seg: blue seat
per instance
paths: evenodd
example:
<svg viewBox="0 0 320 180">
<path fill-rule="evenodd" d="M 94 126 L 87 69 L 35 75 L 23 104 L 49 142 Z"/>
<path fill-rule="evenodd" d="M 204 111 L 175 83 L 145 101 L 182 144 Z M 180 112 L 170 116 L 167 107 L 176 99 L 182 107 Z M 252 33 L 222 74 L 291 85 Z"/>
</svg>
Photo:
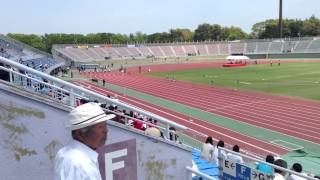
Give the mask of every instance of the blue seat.
<svg viewBox="0 0 320 180">
<path fill-rule="evenodd" d="M 202 170 L 215 168 L 215 166 L 213 164 L 209 163 L 203 163 L 201 164 L 197 164 L 198 169 L 201 171 Z"/>
<path fill-rule="evenodd" d="M 219 169 L 217 168 L 210 168 L 212 169 L 208 169 L 200 170 L 200 172 L 204 173 L 210 176 L 219 176 Z"/>
</svg>

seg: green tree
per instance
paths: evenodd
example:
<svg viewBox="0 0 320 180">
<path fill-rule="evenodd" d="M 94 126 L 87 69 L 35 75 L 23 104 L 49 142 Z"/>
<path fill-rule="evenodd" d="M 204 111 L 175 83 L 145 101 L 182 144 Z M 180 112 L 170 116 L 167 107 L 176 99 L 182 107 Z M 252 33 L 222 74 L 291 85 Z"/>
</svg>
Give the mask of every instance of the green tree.
<svg viewBox="0 0 320 180">
<path fill-rule="evenodd" d="M 198 25 L 197 29 L 195 30 L 194 39 L 195 41 L 199 41 L 212 40 L 212 35 L 213 37 L 212 32 L 213 30 L 211 25 L 206 23 Z"/>
<path fill-rule="evenodd" d="M 320 35 L 320 20 L 313 15 L 314 16 L 312 16 L 308 19 L 307 19 L 303 22 L 302 35 L 305 36 L 316 36 Z"/>
<path fill-rule="evenodd" d="M 239 40 L 247 38 L 247 35 L 241 28 L 232 26 L 230 28 L 229 27 L 227 31 L 228 33 L 227 40 Z"/>
</svg>

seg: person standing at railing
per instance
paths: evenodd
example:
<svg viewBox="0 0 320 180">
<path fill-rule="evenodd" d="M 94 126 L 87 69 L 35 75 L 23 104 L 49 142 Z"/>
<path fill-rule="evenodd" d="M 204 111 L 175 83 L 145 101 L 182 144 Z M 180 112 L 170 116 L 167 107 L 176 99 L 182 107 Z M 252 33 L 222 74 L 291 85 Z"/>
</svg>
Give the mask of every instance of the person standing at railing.
<svg viewBox="0 0 320 180">
<path fill-rule="evenodd" d="M 220 164 L 219 163 L 218 159 L 219 151 L 218 147 L 220 147 L 224 148 L 224 141 L 220 140 L 217 144 L 216 148 L 214 150 L 213 155 L 212 162 L 216 164 Z M 221 152 L 221 154 L 224 160 L 225 159 L 227 158 L 227 155 L 225 151 L 224 150 L 220 150 Z"/>
<path fill-rule="evenodd" d="M 291 170 L 295 171 L 296 172 L 304 174 L 304 175 L 308 175 L 301 172 L 303 171 L 302 165 L 298 163 L 294 163 L 292 166 Z M 305 178 L 298 176 L 294 174 L 290 174 L 292 175 L 289 175 L 288 180 L 306 180 Z"/>
<path fill-rule="evenodd" d="M 232 153 L 228 153 L 227 155 L 227 159 L 232 161 L 233 162 L 240 163 L 244 163 L 243 158 L 240 156 Z M 239 153 L 240 151 L 240 147 L 238 145 L 234 145 L 233 147 L 233 151 Z"/>
<path fill-rule="evenodd" d="M 213 153 L 214 151 L 213 140 L 211 136 L 208 136 L 205 142 L 202 147 L 201 156 L 202 159 L 209 161 L 212 159 Z"/>
<path fill-rule="evenodd" d="M 98 159 L 98 154 L 95 150 L 99 147 L 103 146 L 107 138 L 107 134 L 108 130 L 107 128 L 106 121 L 111 119 L 116 116 L 112 114 L 106 115 L 104 111 L 100 108 L 98 104 L 94 103 L 87 103 L 77 107 L 71 111 L 69 115 L 70 127 L 72 131 L 72 136 L 73 140 L 66 146 L 60 149 L 57 154 L 55 159 L 54 172 L 54 180 L 101 180 L 101 175 L 99 170 Z"/>
<path fill-rule="evenodd" d="M 286 172 L 278 169 L 276 167 L 274 170 L 275 174 L 274 172 L 274 180 L 285 180 Z M 277 159 L 274 163 L 274 164 L 283 168 L 287 168 L 288 164 L 287 166 L 287 162 L 281 159 Z"/>
</svg>

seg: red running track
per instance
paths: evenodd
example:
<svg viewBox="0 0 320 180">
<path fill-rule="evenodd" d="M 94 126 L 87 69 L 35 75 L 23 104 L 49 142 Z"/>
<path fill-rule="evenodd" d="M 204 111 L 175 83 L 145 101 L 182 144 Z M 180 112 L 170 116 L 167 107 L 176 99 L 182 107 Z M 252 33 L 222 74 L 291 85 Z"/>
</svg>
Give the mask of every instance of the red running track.
<svg viewBox="0 0 320 180">
<path fill-rule="evenodd" d="M 163 98 L 207 111 L 224 116 L 276 131 L 316 143 L 320 143 L 320 104 L 316 102 L 280 97 L 257 93 L 240 92 L 222 88 L 214 88 L 203 85 L 195 85 L 190 83 L 177 81 L 175 82 L 160 78 L 155 78 L 131 75 L 127 75 L 110 73 L 94 73 L 89 74 L 99 79 L 105 78 L 107 82 L 118 85 Z"/>
<path fill-rule="evenodd" d="M 95 85 L 90 83 L 84 82 L 76 82 L 74 83 L 89 89 L 105 95 L 112 95 L 117 94 L 120 100 L 126 103 L 130 104 L 161 116 L 176 122 L 185 126 L 194 131 L 199 132 L 202 134 L 209 135 L 217 139 L 223 139 L 227 143 L 232 145 L 237 144 L 242 148 L 248 151 L 258 155 L 265 156 L 269 154 L 281 155 L 287 153 L 288 151 L 280 147 L 274 145 L 230 130 L 196 118 L 192 118 L 193 122 L 190 122 L 188 116 L 163 107 L 154 105 L 136 98 L 127 96 L 123 96 L 118 93 Z M 205 137 L 203 135 L 199 140 L 203 141 Z"/>
</svg>

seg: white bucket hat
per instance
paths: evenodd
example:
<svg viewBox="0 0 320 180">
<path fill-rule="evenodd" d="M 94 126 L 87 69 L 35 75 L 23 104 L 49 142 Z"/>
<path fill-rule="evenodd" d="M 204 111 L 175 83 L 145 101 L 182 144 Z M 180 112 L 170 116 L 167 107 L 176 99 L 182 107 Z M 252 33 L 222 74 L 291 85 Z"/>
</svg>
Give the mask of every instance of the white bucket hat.
<svg viewBox="0 0 320 180">
<path fill-rule="evenodd" d="M 81 105 L 72 110 L 69 114 L 69 125 L 71 130 L 75 130 L 94 125 L 101 122 L 114 118 L 115 116 L 114 114 L 110 114 L 106 115 L 105 113 L 97 103 L 88 103 Z"/>
</svg>

